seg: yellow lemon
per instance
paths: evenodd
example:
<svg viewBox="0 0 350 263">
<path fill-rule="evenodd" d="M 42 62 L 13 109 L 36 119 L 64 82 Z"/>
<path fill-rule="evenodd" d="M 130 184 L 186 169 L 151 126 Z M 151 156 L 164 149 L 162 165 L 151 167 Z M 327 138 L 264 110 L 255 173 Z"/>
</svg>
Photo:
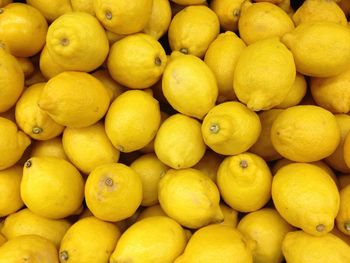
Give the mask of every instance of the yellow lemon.
<svg viewBox="0 0 350 263">
<path fill-rule="evenodd" d="M 164 50 L 160 43 L 155 39 L 147 34 L 140 33 L 129 36 L 127 36 L 113 44 L 110 51 L 107 63 L 108 69 L 113 79 L 119 83 L 129 88 L 136 89 L 142 89 L 149 88 L 159 80 L 164 70 L 166 64 L 167 58 Z"/>
<path fill-rule="evenodd" d="M 97 19 L 92 15 L 82 12 L 69 12 L 56 19 L 49 27 L 46 38 L 46 45 L 52 60 L 66 70 L 86 71 L 87 72 L 91 71 L 102 65 L 108 55 L 109 45 L 105 31 Z"/>
<path fill-rule="evenodd" d="M 31 60 L 29 58 L 25 57 L 18 57 L 16 58 L 24 74 L 25 78 L 27 78 L 31 76 L 34 72 L 35 71 L 35 67 Z"/>
<path fill-rule="evenodd" d="M 223 159 L 221 156 L 212 151 L 208 150 L 207 150 L 202 158 L 197 164 L 192 167 L 201 171 L 205 174 L 214 182 L 216 182 L 217 171 Z"/>
<path fill-rule="evenodd" d="M 72 263 L 90 263 L 88 262 L 103 263 L 108 262 L 109 258 L 115 247 L 120 236 L 120 231 L 114 224 L 102 221 L 94 217 L 88 217 L 78 221 L 70 227 L 64 236 L 61 243 L 59 253 L 59 258 L 61 263 L 67 262 Z"/>
<path fill-rule="evenodd" d="M 321 0 L 306 0 L 296 11 L 293 16 L 293 21 L 297 27 L 300 23 L 304 23 L 318 21 L 326 21 L 338 23 L 345 26 L 347 25 L 347 20 L 345 15 L 343 11 L 335 1 Z"/>
<path fill-rule="evenodd" d="M 21 196 L 26 206 L 33 212 L 41 216 L 53 219 L 58 219 L 66 217 L 73 214 L 81 206 L 83 199 L 84 182 L 79 172 L 72 164 L 67 161 L 53 157 L 32 157 L 24 164 L 23 177 L 21 183 Z"/>
<path fill-rule="evenodd" d="M 19 131 L 15 123 L 7 119 L 0 117 L 0 171 L 10 167 L 20 160 L 26 148 L 31 144 L 31 140 L 26 134 L 21 131 Z"/>
<path fill-rule="evenodd" d="M 215 183 L 201 171 L 191 168 L 187 169 L 175 170 L 170 169 L 161 180 L 159 184 L 158 196 L 159 202 L 162 208 L 167 215 L 172 218 L 185 227 L 196 229 L 200 228 L 211 223 L 217 223 L 223 221 L 224 217 L 219 205 L 220 195 Z"/>
<path fill-rule="evenodd" d="M 107 221 L 116 222 L 132 216 L 140 205 L 142 200 L 142 182 L 139 175 L 132 169 L 124 164 L 116 163 L 100 165 L 90 173 L 86 182 L 85 189 L 85 199 L 88 207 L 93 214 L 98 218 Z"/>
<path fill-rule="evenodd" d="M 45 112 L 39 108 L 38 103 L 39 100 L 46 83 L 39 83 L 31 86 L 25 90 L 16 105 L 16 121 L 19 127 L 28 135 L 34 139 L 39 140 L 46 140 L 51 139 L 58 136 L 63 132 L 64 126 L 57 123 Z"/>
<path fill-rule="evenodd" d="M 261 124 L 258 115 L 239 102 L 229 101 L 231 102 L 225 102 L 218 105 L 211 109 L 205 117 L 203 121 L 201 129 L 203 138 L 205 142 L 211 149 L 220 154 L 227 155 L 233 155 L 241 153 L 248 150 L 257 140 L 261 131 Z"/>
<path fill-rule="evenodd" d="M 341 263 L 350 262 L 350 249 L 348 245 L 338 237 L 334 235 L 329 233 L 324 236 L 320 237 L 316 237 L 306 233 L 302 231 L 295 231 L 287 234 L 283 241 L 282 246 L 283 253 L 287 262 L 290 263 L 317 263 L 324 262 Z"/>
<path fill-rule="evenodd" d="M 199 121 L 187 116 L 180 114 L 174 114 L 163 122 L 156 136 L 154 144 L 155 152 L 160 161 L 174 169 L 188 168 L 198 163 L 205 153 L 206 148 L 201 133 Z"/>
<path fill-rule="evenodd" d="M 273 123 L 271 130 L 271 141 L 276 150 L 284 157 L 293 161 L 302 162 L 311 162 L 320 160 L 332 154 L 336 149 L 340 141 L 340 130 L 336 119 L 332 113 L 318 106 L 306 105 L 297 105 L 299 106 L 290 107 L 279 114 Z"/>
<path fill-rule="evenodd" d="M 285 166 L 279 170 L 273 178 L 272 187 L 272 198 L 277 210 L 286 221 L 292 225 L 300 228 L 306 232 L 313 235 L 318 236 L 324 235 L 332 230 L 334 225 L 334 220 L 338 212 L 339 206 L 339 193 L 336 185 L 328 173 L 315 165 L 303 163 L 294 163 Z"/>
<path fill-rule="evenodd" d="M 230 207 L 224 204 L 225 203 L 220 203 L 220 208 L 222 212 L 224 217 L 224 221 L 219 224 L 230 226 L 233 227 L 236 227 L 238 223 L 238 212 Z"/>
<path fill-rule="evenodd" d="M 57 250 L 53 243 L 46 239 L 42 237 L 35 235 L 25 235 L 16 237 L 8 241 L 0 247 L 0 263 L 17 263 L 21 262 L 40 263 L 46 262 L 55 263 L 59 263 Z"/>
<path fill-rule="evenodd" d="M 64 72 L 59 74 L 48 81 L 41 94 L 38 104 L 41 109 L 46 112 L 53 120 L 62 125 L 72 127 L 87 127 L 99 121 L 105 114 L 108 108 L 110 101 L 108 93 L 106 89 L 98 79 L 87 73 L 81 72 L 75 72 Z"/>
<path fill-rule="evenodd" d="M 338 214 L 336 218 L 336 224 L 339 230 L 345 234 L 350 236 L 350 208 L 349 204 L 350 198 L 350 187 L 349 185 L 340 190 L 340 205 Z"/>
<path fill-rule="evenodd" d="M 52 139 L 43 141 L 35 141 L 32 146 L 30 156 L 33 157 L 54 157 L 63 159 L 68 160 L 68 158 L 64 150 L 61 137 L 57 137 Z"/>
<path fill-rule="evenodd" d="M 145 208 L 145 209 L 141 211 L 137 219 L 137 221 L 139 221 L 145 218 L 156 216 L 167 216 L 159 204 L 151 206 L 149 206 Z"/>
<path fill-rule="evenodd" d="M 102 82 L 107 90 L 109 94 L 111 102 L 125 91 L 127 89 L 115 81 L 113 80 L 108 71 L 104 69 L 100 69 L 92 73 L 92 75 Z"/>
<path fill-rule="evenodd" d="M 233 85 L 237 98 L 251 109 L 255 111 L 266 110 L 270 109 L 282 103 L 290 91 L 295 80 L 296 72 L 293 56 L 291 52 L 281 43 L 277 37 L 273 37 L 255 42 L 242 51 L 235 68 Z"/>
<path fill-rule="evenodd" d="M 108 138 L 105 131 L 103 123 L 98 123 L 91 126 L 83 128 L 71 128 L 67 127 L 64 131 L 62 139 L 64 151 L 68 157 L 71 162 L 81 171 L 86 174 L 88 174 L 99 165 L 118 162 L 119 158 L 119 152 L 112 144 Z"/>
<path fill-rule="evenodd" d="M 185 232 L 177 222 L 170 218 L 162 216 L 156 216 L 154 217 L 146 218 L 134 224 L 123 233 L 110 259 L 109 263 L 130 262 L 149 262 L 158 263 L 173 262 L 181 254 L 185 247 L 187 242 L 187 238 Z"/>
<path fill-rule="evenodd" d="M 281 156 L 276 150 L 272 144 L 270 136 L 272 124 L 280 113 L 284 111 L 281 109 L 269 109 L 271 110 L 264 111 L 259 113 L 258 115 L 260 120 L 261 126 L 261 132 L 259 137 L 255 144 L 249 149 L 249 151 L 258 155 L 268 161 L 276 160 L 281 158 Z"/>
<path fill-rule="evenodd" d="M 24 205 L 20 193 L 20 186 L 22 178 L 22 166 L 16 165 L 6 169 L 0 171 L 0 189 L 2 198 L 0 200 L 0 217 L 3 217 L 13 213 L 20 209 Z"/>
<path fill-rule="evenodd" d="M 250 241 L 245 240 L 242 234 L 237 229 L 230 226 L 216 224 L 203 227 L 194 233 L 188 243 L 183 254 L 173 262 L 176 263 L 194 263 L 198 262 L 205 263 L 211 263 L 215 262 L 226 263 L 252 263 L 253 261 L 251 250 L 252 245 Z"/>
<path fill-rule="evenodd" d="M 21 3 L 11 3 L 0 10 L 0 42 L 6 45 L 9 49 L 12 55 L 20 57 L 29 57 L 35 55 L 43 48 L 48 27 L 45 17 L 36 9 L 29 5 Z"/>
<path fill-rule="evenodd" d="M 60 16 L 68 12 L 72 11 L 71 1 L 69 0 L 52 0 L 48 2 L 49 1 L 41 0 L 27 0 L 26 3 L 34 7 L 39 10 L 46 19 L 51 22 L 58 18 Z"/>
<path fill-rule="evenodd" d="M 13 0 L 0 0 L 0 7 L 3 7 L 13 2 Z"/>
<path fill-rule="evenodd" d="M 122 152 L 131 152 L 142 148 L 152 141 L 156 134 L 160 124 L 161 118 L 160 110 L 158 101 L 144 91 L 138 90 L 130 90 L 132 91 L 127 91 L 114 100 L 107 113 L 105 120 L 105 127 L 107 135 L 115 147 Z"/>
<path fill-rule="evenodd" d="M 13 107 L 20 96 L 23 90 L 24 86 L 24 74 L 21 68 L 19 63 L 16 58 L 11 55 L 2 48 L 0 46 L 0 58 L 2 66 L 0 68 L 0 91 L 1 95 L 0 108 L 0 113 L 8 111 L 12 107 Z"/>
<path fill-rule="evenodd" d="M 138 32 L 145 28 L 151 16 L 153 0 L 148 0 L 132 1 L 132 2 L 125 0 L 94 0 L 93 3 L 94 9 L 96 16 L 105 28 L 108 30 L 118 34 L 130 34 Z"/>
<path fill-rule="evenodd" d="M 232 100 L 236 97 L 233 90 L 233 78 L 236 64 L 241 53 L 246 46 L 242 40 L 234 33 L 228 30 L 227 32 L 220 34 L 210 45 L 205 55 L 204 60 L 213 72 L 216 78 L 219 93 L 218 97 L 218 101 L 223 102 L 221 101 Z"/>
<path fill-rule="evenodd" d="M 61 73 L 65 71 L 65 68 L 56 63 L 52 58 L 49 52 L 48 51 L 47 46 L 45 45 L 41 52 L 40 57 L 39 64 L 40 70 L 44 77 L 48 80 Z"/>
<path fill-rule="evenodd" d="M 293 31 L 284 35 L 280 40 L 292 51 L 296 66 L 297 71 L 305 75 L 315 77 L 329 77 L 337 75 L 345 71 L 350 66 L 350 45 L 347 44 L 350 42 L 350 29 L 346 27 L 333 22 L 321 21 L 323 22 L 316 22 L 302 23 Z"/>
<path fill-rule="evenodd" d="M 70 1 L 73 11 L 85 12 L 91 14 L 91 15 L 95 15 L 94 7 L 93 4 L 94 0 L 72 0 Z"/>
<path fill-rule="evenodd" d="M 49 219 L 35 214 L 26 208 L 15 213 L 10 215 L 5 219 L 3 228 L 1 229 L 1 233 L 9 240 L 10 240 L 18 236 L 31 235 L 35 235 L 43 237 L 47 239 L 53 243 L 58 248 L 64 235 L 71 225 L 69 221 L 65 219 Z"/>
<path fill-rule="evenodd" d="M 219 34 L 220 26 L 219 20 L 216 14 L 208 7 L 201 5 L 196 6 L 188 6 L 175 15 L 172 20 L 169 27 L 168 36 L 170 46 L 173 51 L 179 51 L 185 54 L 190 54 L 199 57 L 203 57 L 210 44 L 217 36 Z"/>
<path fill-rule="evenodd" d="M 163 177 L 169 168 L 169 167 L 162 163 L 157 157 L 154 153 L 153 153 L 143 155 L 135 160 L 130 166 L 134 170 L 138 173 L 142 181 L 143 197 L 141 205 L 145 206 L 149 206 L 154 205 L 158 203 L 158 185 L 162 175 Z"/>
<path fill-rule="evenodd" d="M 283 257 L 282 250 L 282 242 L 284 238 L 287 233 L 293 231 L 293 227 L 288 224 L 278 213 L 276 210 L 269 208 L 263 208 L 263 209 L 250 213 L 243 217 L 238 224 L 237 229 L 245 236 L 250 239 L 255 241 L 256 245 L 253 251 L 252 250 L 254 262 L 259 263 L 278 263 L 282 262 Z"/>
<path fill-rule="evenodd" d="M 165 97 L 169 103 L 174 109 L 183 114 L 202 119 L 211 108 L 214 107 L 218 94 L 218 89 L 214 73 L 212 71 L 201 59 L 191 55 L 183 55 L 178 52 L 173 52 L 170 61 L 165 68 L 162 80 L 162 90 Z"/>
<path fill-rule="evenodd" d="M 350 184 L 350 176 L 349 176 L 350 174 L 342 174 L 337 176 L 339 183 L 339 189 L 343 189 L 344 188 L 348 185 Z"/>
<path fill-rule="evenodd" d="M 219 19 L 221 27 L 225 30 L 233 31 L 237 31 L 238 29 L 238 22 L 240 17 L 242 4 L 245 0 L 214 0 L 210 2 L 210 6 L 212 10 L 216 13 Z"/>
<path fill-rule="evenodd" d="M 255 211 L 263 207 L 268 202 L 271 197 L 271 189 L 272 175 L 265 161 L 257 155 L 250 153 L 243 153 L 238 155 L 227 157 L 220 165 L 217 175 L 217 184 L 221 194 L 221 196 L 225 202 L 227 204 L 234 209 L 241 212 L 248 212 Z"/>
</svg>

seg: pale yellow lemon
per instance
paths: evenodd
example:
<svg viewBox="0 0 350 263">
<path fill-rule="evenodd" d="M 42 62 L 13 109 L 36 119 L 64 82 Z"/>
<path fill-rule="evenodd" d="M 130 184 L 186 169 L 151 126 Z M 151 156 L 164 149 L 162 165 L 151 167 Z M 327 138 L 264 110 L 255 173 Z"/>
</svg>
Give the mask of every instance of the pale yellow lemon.
<svg viewBox="0 0 350 263">
<path fill-rule="evenodd" d="M 100 69 L 92 73 L 92 75 L 102 82 L 107 90 L 109 94 L 111 102 L 125 91 L 127 89 L 120 84 L 113 80 L 108 71 L 109 70 L 104 69 Z"/>
<path fill-rule="evenodd" d="M 149 35 L 150 35 L 156 39 L 158 39 L 164 35 L 167 31 L 169 27 L 171 21 L 172 15 L 171 8 L 169 0 L 153 0 L 152 11 L 149 19 L 144 29 L 143 28 L 143 32 Z"/>
<path fill-rule="evenodd" d="M 222 156 L 219 155 L 212 151 L 208 150 L 207 150 L 202 158 L 197 164 L 192 167 L 201 171 L 205 174 L 214 182 L 216 182 L 217 172 L 218 169 L 223 159 Z"/>
<path fill-rule="evenodd" d="M 238 23 L 241 13 L 242 3 L 243 5 L 244 0 L 214 0 L 210 2 L 210 6 L 212 10 L 216 13 L 219 19 L 221 27 L 225 30 L 233 31 L 237 31 L 238 29 Z"/>
<path fill-rule="evenodd" d="M 84 12 L 88 13 L 92 15 L 95 15 L 94 7 L 93 4 L 94 0 L 71 0 L 70 3 L 73 10 L 74 11 Z"/>
<path fill-rule="evenodd" d="M 55 157 L 63 159 L 68 160 L 68 158 L 64 150 L 61 137 L 57 137 L 52 139 L 43 141 L 35 141 L 32 146 L 30 156 L 33 157 Z"/>
<path fill-rule="evenodd" d="M 156 205 L 146 207 L 144 210 L 142 210 L 137 218 L 137 221 L 139 221 L 145 218 L 156 216 L 167 216 L 161 207 L 160 204 L 156 204 Z"/>
<path fill-rule="evenodd" d="M 47 46 L 45 45 L 41 52 L 40 57 L 39 64 L 40 70 L 44 77 L 48 80 L 57 75 L 65 71 L 65 68 L 56 63 L 52 58 L 49 52 L 48 51 Z"/>
<path fill-rule="evenodd" d="M 336 218 L 336 224 L 339 230 L 345 234 L 350 236 L 350 208 L 349 204 L 350 198 L 350 186 L 348 185 L 341 189 L 340 192 L 340 205 L 338 214 Z"/>
<path fill-rule="evenodd" d="M 25 78 L 27 78 L 31 76 L 34 72 L 35 71 L 35 67 L 33 63 L 30 59 L 31 58 L 23 57 L 16 57 L 16 59 L 18 62 L 24 74 Z"/>
<path fill-rule="evenodd" d="M 220 224 L 229 226 L 234 227 L 236 227 L 238 223 L 238 212 L 230 207 L 223 203 L 220 203 L 220 208 L 223 214 L 224 218 L 224 219 Z"/>
<path fill-rule="evenodd" d="M 72 11 L 71 1 L 69 0 L 53 0 L 49 1 L 41 0 L 27 0 L 26 2 L 40 11 L 45 18 L 50 22 L 54 21 L 56 19 L 60 16 L 68 12 Z"/>
</svg>

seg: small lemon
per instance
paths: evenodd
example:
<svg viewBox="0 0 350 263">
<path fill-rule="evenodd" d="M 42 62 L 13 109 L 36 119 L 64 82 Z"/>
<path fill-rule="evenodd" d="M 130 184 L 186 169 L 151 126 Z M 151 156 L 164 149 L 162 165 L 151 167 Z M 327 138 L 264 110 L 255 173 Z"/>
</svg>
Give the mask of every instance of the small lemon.
<svg viewBox="0 0 350 263">
<path fill-rule="evenodd" d="M 72 0 L 70 1 L 73 11 L 85 12 L 92 15 L 95 15 L 94 7 L 93 4 L 94 0 Z"/>
<path fill-rule="evenodd" d="M 93 5 L 96 16 L 105 28 L 108 30 L 118 34 L 132 34 L 140 31 L 145 28 L 151 16 L 153 0 L 141 0 L 137 1 L 119 0 L 94 0 Z"/>
<path fill-rule="evenodd" d="M 47 46 L 45 45 L 41 52 L 40 57 L 39 64 L 40 70 L 45 78 L 48 80 L 61 73 L 65 71 L 65 68 L 56 63 L 52 58 L 49 52 L 48 51 Z"/>
<path fill-rule="evenodd" d="M 136 89 L 142 89 L 149 88 L 159 80 L 164 70 L 166 64 L 167 58 L 164 50 L 160 43 L 155 39 L 147 34 L 141 33 L 127 36 L 113 44 L 110 51 L 107 63 L 108 69 L 113 79 L 119 83 L 129 88 Z"/>
<path fill-rule="evenodd" d="M 217 184 L 221 194 L 221 196 L 225 202 L 227 204 L 234 209 L 241 212 L 248 212 L 255 211 L 263 207 L 268 202 L 271 197 L 271 188 L 272 176 L 269 168 L 264 160 L 257 155 L 250 153 L 244 153 L 233 156 L 227 157 L 220 165 L 217 175 Z"/>
<path fill-rule="evenodd" d="M 102 221 L 94 217 L 87 217 L 79 220 L 70 227 L 64 236 L 61 243 L 59 251 L 59 258 L 61 263 L 67 262 L 72 263 L 88 263 L 92 262 L 97 263 L 103 263 L 108 262 L 109 258 L 115 247 L 120 236 L 120 231 L 114 224 Z"/>
<path fill-rule="evenodd" d="M 223 214 L 219 206 L 220 196 L 219 192 L 216 186 L 209 177 L 200 171 L 192 168 L 176 170 L 169 170 L 159 183 L 158 197 L 160 205 L 167 215 L 174 219 L 183 226 L 190 228 L 197 229 L 209 224 L 223 221 Z"/>
<path fill-rule="evenodd" d="M 33 157 L 53 157 L 60 158 L 65 160 L 69 160 L 68 159 L 64 150 L 61 137 L 57 137 L 52 139 L 43 141 L 35 141 L 32 146 L 30 156 Z"/>
<path fill-rule="evenodd" d="M 115 81 L 113 80 L 108 71 L 104 69 L 100 69 L 92 73 L 92 75 L 102 82 L 107 90 L 109 94 L 111 102 L 125 91 L 127 89 Z"/>
<path fill-rule="evenodd" d="M 219 34 L 220 26 L 219 20 L 216 14 L 210 8 L 203 5 L 199 5 L 197 6 L 188 6 L 174 16 L 170 24 L 168 34 L 168 38 L 170 46 L 173 51 L 179 51 L 185 54 L 190 54 L 199 57 L 203 57 L 210 44 L 217 36 Z"/>
<path fill-rule="evenodd" d="M 105 128 L 108 137 L 116 148 L 122 152 L 131 152 L 142 148 L 152 141 L 156 134 L 160 124 L 161 118 L 160 110 L 158 101 L 144 91 L 138 90 L 131 90 L 125 92 L 115 99 L 108 111 L 105 120 Z"/>
<path fill-rule="evenodd" d="M 72 11 L 71 1 L 69 0 L 50 0 L 49 2 L 45 0 L 27 0 L 26 2 L 40 11 L 45 18 L 50 22 L 54 21 L 56 19 L 60 16 L 68 12 Z"/>
<path fill-rule="evenodd" d="M 292 53 L 281 43 L 277 37 L 273 37 L 255 42 L 242 51 L 235 68 L 233 86 L 235 92 L 238 99 L 247 105 L 251 109 L 255 111 L 266 110 L 270 109 L 282 103 L 292 88 L 296 75 L 296 71 Z"/>
<path fill-rule="evenodd" d="M 343 241 L 339 238 L 334 235 L 329 233 L 324 236 L 320 237 L 316 237 L 306 233 L 302 231 L 295 231 L 287 234 L 283 241 L 282 246 L 283 253 L 285 258 L 288 263 L 317 263 L 324 262 L 341 263 L 350 262 L 350 249 L 348 245 Z"/>
<path fill-rule="evenodd" d="M 192 55 L 184 55 L 179 52 L 173 52 L 170 61 L 165 68 L 162 80 L 162 90 L 165 97 L 169 103 L 174 109 L 183 114 L 202 119 L 212 107 L 214 107 L 218 94 L 218 89 L 216 79 L 214 74 L 207 64 L 200 59 Z"/>
<path fill-rule="evenodd" d="M 45 43 L 45 39 L 48 28 L 48 25 L 44 16 L 35 8 L 29 5 L 22 3 L 13 3 L 1 8 L 0 14 L 0 42 L 6 45 L 9 49 L 12 55 L 20 57 L 29 57 L 38 53 L 43 47 Z"/>
<path fill-rule="evenodd" d="M 348 185 L 350 184 L 350 174 L 341 174 L 337 176 L 339 184 L 339 189 L 343 189 L 344 188 Z"/>
<path fill-rule="evenodd" d="M 73 214 L 81 206 L 83 199 L 83 192 L 84 182 L 79 172 L 72 164 L 67 161 L 53 157 L 32 157 L 25 163 L 23 171 L 23 177 L 21 183 L 21 196 L 26 206 L 33 212 L 41 216 L 53 219 L 58 219 L 66 217 Z"/>
<path fill-rule="evenodd" d="M 212 10 L 216 13 L 219 19 L 221 27 L 225 30 L 233 31 L 237 31 L 238 29 L 238 22 L 240 17 L 242 4 L 245 0 L 214 0 L 210 2 L 210 6 Z"/>
<path fill-rule="evenodd" d="M 280 109 L 271 109 L 269 110 L 260 112 L 258 115 L 260 120 L 261 126 L 261 132 L 259 137 L 255 144 L 249 149 L 249 151 L 258 155 L 268 161 L 276 160 L 281 158 L 281 156 L 276 150 L 272 144 L 270 136 L 272 124 L 277 117 L 284 110 Z"/>
<path fill-rule="evenodd" d="M 10 215 L 5 219 L 3 228 L 1 229 L 1 233 L 9 240 L 10 240 L 18 236 L 31 235 L 35 235 L 43 237 L 47 239 L 53 243 L 58 248 L 64 235 L 71 225 L 69 221 L 65 219 L 50 219 L 42 217 L 33 213 L 28 209 L 26 208 L 15 213 Z"/>
<path fill-rule="evenodd" d="M 167 171 L 169 167 L 162 163 L 157 157 L 154 153 L 153 153 L 143 155 L 135 160 L 130 166 L 134 170 L 138 173 L 141 179 L 143 188 L 143 197 L 141 205 L 145 206 L 149 206 L 154 205 L 158 203 L 158 184 L 162 176 L 164 176 Z"/>
<path fill-rule="evenodd" d="M 110 101 L 108 93 L 106 89 L 98 79 L 87 73 L 81 72 L 64 72 L 57 75 L 48 81 L 41 94 L 38 104 L 41 109 L 46 112 L 53 120 L 62 125 L 72 127 L 87 127 L 99 121 L 105 114 L 108 108 Z"/>
<path fill-rule="evenodd" d="M 210 45 L 205 55 L 204 60 L 213 72 L 216 78 L 219 93 L 218 97 L 218 101 L 223 102 L 221 101 L 232 100 L 236 97 L 233 90 L 233 79 L 235 67 L 239 57 L 241 53 L 246 46 L 242 40 L 234 33 L 228 30 L 227 32 L 220 34 Z"/>
<path fill-rule="evenodd" d="M 31 144 L 31 140 L 26 134 L 21 131 L 19 131 L 15 123 L 7 119 L 0 117 L 0 171 L 10 167 L 20 160 L 26 148 Z"/>
<path fill-rule="evenodd" d="M 292 225 L 300 228 L 306 232 L 316 236 L 324 235 L 332 230 L 334 225 L 334 220 L 338 212 L 339 206 L 339 193 L 336 185 L 328 173 L 315 165 L 304 163 L 292 163 L 278 170 L 273 179 L 272 186 L 272 198 L 277 210 L 284 219 Z"/>
<path fill-rule="evenodd" d="M 182 114 L 174 114 L 163 122 L 156 136 L 154 144 L 155 152 L 160 161 L 174 169 L 188 168 L 198 163 L 205 153 L 206 148 L 201 133 L 199 121 Z"/>
<path fill-rule="evenodd" d="M 340 190 L 340 205 L 338 214 L 336 218 L 336 224 L 339 230 L 345 234 L 350 236 L 350 208 L 349 204 L 350 198 L 350 187 L 349 185 L 344 187 L 344 188 Z"/>
<path fill-rule="evenodd" d="M 222 212 L 224 217 L 224 221 L 219 224 L 230 226 L 233 227 L 236 227 L 238 223 L 238 212 L 230 207 L 223 203 L 220 203 L 220 208 Z"/>
<path fill-rule="evenodd" d="M 84 71 L 89 72 L 101 66 L 108 54 L 109 48 L 109 43 L 105 31 L 97 19 L 92 15 L 82 12 L 69 12 L 56 19 L 49 27 L 46 38 L 46 45 L 52 60 L 66 70 Z"/>
<path fill-rule="evenodd" d="M 57 251 L 53 243 L 45 238 L 35 235 L 25 235 L 16 237 L 8 241 L 0 247 L 0 263 L 17 263 L 21 262 L 40 263 L 46 262 L 55 263 L 59 263 Z"/>
<path fill-rule="evenodd" d="M 212 108 L 204 118 L 201 129 L 204 141 L 211 149 L 220 154 L 227 155 L 234 155 L 246 151 L 257 141 L 261 131 L 261 124 L 258 115 L 239 102 L 230 101 L 222 103 Z"/>
<path fill-rule="evenodd" d="M 7 169 L 0 171 L 0 190 L 1 194 L 0 205 L 0 217 L 3 217 L 13 213 L 20 209 L 24 205 L 20 195 L 20 187 L 22 176 L 22 167 L 18 165 L 15 165 Z"/>
<path fill-rule="evenodd" d="M 252 243 L 244 238 L 242 234 L 237 229 L 230 226 L 216 224 L 203 227 L 194 233 L 188 243 L 183 254 L 173 262 L 176 263 L 195 263 L 199 262 L 204 263 L 212 263 L 216 262 L 225 263 L 252 263 L 253 259 L 251 251 L 252 247 Z"/>
<path fill-rule="evenodd" d="M 27 78 L 31 76 L 34 72 L 35 71 L 35 67 L 33 63 L 30 59 L 31 58 L 23 57 L 16 57 L 16 59 L 18 62 L 24 74 L 25 78 Z"/>
<path fill-rule="evenodd" d="M 140 205 L 142 200 L 142 182 L 139 175 L 132 169 L 124 164 L 116 163 L 100 165 L 90 173 L 87 179 L 85 187 L 85 199 L 88 207 L 93 214 L 98 218 L 107 221 L 116 222 L 132 216 Z"/>
<path fill-rule="evenodd" d="M 139 221 L 145 218 L 156 216 L 167 216 L 165 212 L 163 210 L 159 204 L 151 206 L 149 206 L 145 208 L 145 209 L 141 211 L 137 219 L 137 221 Z"/>
<path fill-rule="evenodd" d="M 348 44 L 350 41 L 350 29 L 346 27 L 333 22 L 321 21 L 323 22 L 316 22 L 302 23 L 293 31 L 284 35 L 280 40 L 292 51 L 296 66 L 297 71 L 305 75 L 315 77 L 329 77 L 337 75 L 345 71 L 350 65 L 350 45 Z"/>
<path fill-rule="evenodd" d="M 271 130 L 271 140 L 274 147 L 282 156 L 288 159 L 299 162 L 311 162 L 320 160 L 332 154 L 336 149 L 340 141 L 340 130 L 334 115 L 321 107 L 309 105 L 297 105 L 299 106 L 290 107 L 279 114 L 273 123 Z"/>
<path fill-rule="evenodd" d="M 195 165 L 192 167 L 199 170 L 205 174 L 214 182 L 216 182 L 217 172 L 218 169 L 223 159 L 221 156 L 212 151 L 208 150 L 207 150 L 201 160 Z"/>
<path fill-rule="evenodd" d="M 284 238 L 287 233 L 293 231 L 293 227 L 288 224 L 278 213 L 275 209 L 267 208 L 263 208 L 263 209 L 250 213 L 243 217 L 238 224 L 237 229 L 245 236 L 250 239 L 255 241 L 256 243 L 255 249 L 252 251 L 254 260 L 254 262 L 259 263 L 278 263 L 282 262 L 283 257 L 282 250 L 282 242 Z"/>
</svg>

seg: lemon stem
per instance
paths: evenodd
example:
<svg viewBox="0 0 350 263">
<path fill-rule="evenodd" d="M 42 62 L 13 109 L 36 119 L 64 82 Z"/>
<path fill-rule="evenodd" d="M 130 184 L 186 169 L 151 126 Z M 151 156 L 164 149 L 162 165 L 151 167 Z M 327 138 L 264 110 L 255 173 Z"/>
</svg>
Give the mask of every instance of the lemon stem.
<svg viewBox="0 0 350 263">
<path fill-rule="evenodd" d="M 110 11 L 106 11 L 105 16 L 107 20 L 111 20 L 112 18 L 112 13 Z"/>
<path fill-rule="evenodd" d="M 220 127 L 217 123 L 213 123 L 209 128 L 210 132 L 216 134 L 219 132 L 220 128 Z"/>
<path fill-rule="evenodd" d="M 160 66 L 162 63 L 161 59 L 158 57 L 156 57 L 155 60 L 155 64 L 158 66 Z"/>
<path fill-rule="evenodd" d="M 346 231 L 350 231 L 350 222 L 346 222 L 344 225 L 344 227 Z"/>
<path fill-rule="evenodd" d="M 66 251 L 62 251 L 60 254 L 60 259 L 63 261 L 67 261 L 69 259 L 68 252 Z"/>
<path fill-rule="evenodd" d="M 64 38 L 62 39 L 61 40 L 61 45 L 64 46 L 68 46 L 70 41 L 68 40 L 70 39 Z"/>
<path fill-rule="evenodd" d="M 35 126 L 35 128 L 34 126 L 32 130 L 33 134 L 39 134 L 43 131 L 42 128 Z"/>
<path fill-rule="evenodd" d="M 113 186 L 114 183 L 112 178 L 108 177 L 107 179 L 106 177 L 105 184 L 108 186 Z"/>
<path fill-rule="evenodd" d="M 316 226 L 316 230 L 319 232 L 323 232 L 325 230 L 325 226 L 322 224 L 320 224 Z"/>
<path fill-rule="evenodd" d="M 235 17 L 239 17 L 240 15 L 240 10 L 239 9 L 235 9 L 233 12 L 233 16 Z"/>
<path fill-rule="evenodd" d="M 4 11 L 1 7 L 0 9 L 0 13 L 1 15 Z"/>
<path fill-rule="evenodd" d="M 240 167 L 245 169 L 246 168 L 248 167 L 248 162 L 245 160 L 241 160 L 240 163 Z"/>
<path fill-rule="evenodd" d="M 188 49 L 186 48 L 182 48 L 179 50 L 181 53 L 188 54 Z"/>
<path fill-rule="evenodd" d="M 31 167 L 32 166 L 32 162 L 33 161 L 29 160 L 25 162 L 24 166 L 27 168 Z"/>
</svg>

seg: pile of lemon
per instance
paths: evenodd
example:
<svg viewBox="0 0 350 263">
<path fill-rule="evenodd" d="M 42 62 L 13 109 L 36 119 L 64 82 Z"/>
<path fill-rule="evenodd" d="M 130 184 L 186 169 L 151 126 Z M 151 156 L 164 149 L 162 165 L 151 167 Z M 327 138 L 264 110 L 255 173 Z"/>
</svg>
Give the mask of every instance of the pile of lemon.
<svg viewBox="0 0 350 263">
<path fill-rule="evenodd" d="M 0 263 L 281 263 L 350 263 L 350 28 L 346 16 L 350 14 L 350 0 L 307 0 L 294 11 L 289 0 L 137 0 L 32 0 L 22 1 L 0 0 Z"/>
</svg>

